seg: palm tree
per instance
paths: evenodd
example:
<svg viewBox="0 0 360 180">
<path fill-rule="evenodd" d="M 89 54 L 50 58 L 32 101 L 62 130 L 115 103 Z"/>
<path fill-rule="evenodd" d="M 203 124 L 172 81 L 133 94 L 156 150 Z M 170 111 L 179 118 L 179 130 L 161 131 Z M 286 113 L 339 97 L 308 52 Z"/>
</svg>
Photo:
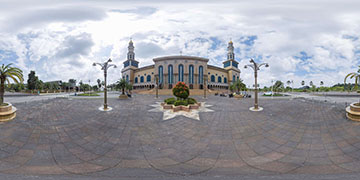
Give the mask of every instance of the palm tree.
<svg viewBox="0 0 360 180">
<path fill-rule="evenodd" d="M 122 91 L 123 96 L 125 93 L 125 89 L 126 89 L 128 85 L 126 84 L 128 84 L 126 80 L 123 78 L 119 80 L 116 82 L 117 89 L 118 88 L 122 90 Z"/>
<path fill-rule="evenodd" d="M 3 63 L 2 66 L 0 68 L 0 105 L 4 105 L 4 100 L 5 86 L 5 82 L 7 82 L 9 86 L 10 84 L 10 79 L 11 79 L 16 83 L 18 84 L 23 82 L 24 81 L 22 72 L 19 68 L 11 67 L 12 63 L 9 64 L 5 66 Z"/>
<path fill-rule="evenodd" d="M 347 74 L 344 80 L 344 87 L 346 84 L 346 80 L 349 76 L 351 78 L 349 79 L 355 78 L 355 85 L 354 89 L 356 89 L 357 91 L 359 80 L 360 82 L 360 65 L 359 68 L 357 72 L 354 72 Z"/>
</svg>

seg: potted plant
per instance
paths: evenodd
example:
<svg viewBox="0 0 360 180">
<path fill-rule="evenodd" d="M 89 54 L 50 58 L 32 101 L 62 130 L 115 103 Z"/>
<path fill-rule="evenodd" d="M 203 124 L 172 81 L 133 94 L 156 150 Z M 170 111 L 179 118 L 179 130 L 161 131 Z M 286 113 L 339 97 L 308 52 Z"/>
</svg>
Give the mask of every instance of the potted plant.
<svg viewBox="0 0 360 180">
<path fill-rule="evenodd" d="M 346 115 L 350 120 L 359 121 L 360 121 L 360 99 L 359 102 L 355 102 L 350 104 L 350 106 L 346 107 Z M 358 86 L 358 82 L 360 81 L 360 65 L 359 68 L 357 72 L 354 72 L 347 74 L 344 80 L 344 85 L 346 84 L 346 80 L 349 76 L 351 78 L 349 79 L 355 78 L 355 85 L 354 89 L 357 90 Z"/>
<path fill-rule="evenodd" d="M 10 103 L 6 103 L 4 102 L 5 84 L 6 82 L 10 87 L 10 79 L 14 81 L 17 85 L 18 84 L 23 82 L 23 76 L 22 72 L 23 71 L 18 68 L 14 67 L 12 67 L 12 63 L 11 63 L 7 65 L 2 64 L 0 68 L 0 121 L 8 121 L 14 119 L 16 116 L 16 108 L 11 105 Z"/>
</svg>

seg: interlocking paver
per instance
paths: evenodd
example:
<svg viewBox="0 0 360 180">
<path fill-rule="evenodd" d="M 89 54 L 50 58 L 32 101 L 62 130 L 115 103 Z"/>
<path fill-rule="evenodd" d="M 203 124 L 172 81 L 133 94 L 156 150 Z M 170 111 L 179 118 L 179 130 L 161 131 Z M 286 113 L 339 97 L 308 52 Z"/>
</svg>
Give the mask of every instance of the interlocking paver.
<svg viewBox="0 0 360 180">
<path fill-rule="evenodd" d="M 109 99 L 109 103 L 114 109 L 109 112 L 102 112 L 97 110 L 102 103 L 102 99 L 56 99 L 38 102 L 14 104 L 18 109 L 18 116 L 12 121 L 0 124 L 0 173 L 41 174 L 84 174 L 98 177 L 143 176 L 205 175 L 238 175 L 301 174 L 326 174 L 359 172 L 360 148 L 360 125 L 345 118 L 344 107 L 297 100 L 261 99 L 262 112 L 251 112 L 247 109 L 252 105 L 253 99 L 245 99 L 239 100 L 220 97 L 209 97 L 206 101 L 214 112 L 201 112 L 199 121 L 180 116 L 163 122 L 161 112 L 149 112 L 151 105 L 163 100 L 147 95 L 136 95 L 131 99 L 125 100 Z M 196 97 L 200 101 L 205 100 L 200 97 Z"/>
</svg>

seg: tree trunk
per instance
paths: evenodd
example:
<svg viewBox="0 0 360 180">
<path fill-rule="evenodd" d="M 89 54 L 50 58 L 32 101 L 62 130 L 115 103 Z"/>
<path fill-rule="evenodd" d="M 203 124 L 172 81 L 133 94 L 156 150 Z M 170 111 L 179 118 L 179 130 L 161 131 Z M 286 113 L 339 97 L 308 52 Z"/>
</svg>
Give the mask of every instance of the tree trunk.
<svg viewBox="0 0 360 180">
<path fill-rule="evenodd" d="M 1 80 L 0 89 L 0 105 L 4 103 L 4 99 L 5 87 L 5 80 L 6 79 L 2 78 L 1 78 L 0 82 Z"/>
<path fill-rule="evenodd" d="M 125 93 L 124 92 L 125 88 L 122 88 L 122 92 L 123 96 Z"/>
</svg>

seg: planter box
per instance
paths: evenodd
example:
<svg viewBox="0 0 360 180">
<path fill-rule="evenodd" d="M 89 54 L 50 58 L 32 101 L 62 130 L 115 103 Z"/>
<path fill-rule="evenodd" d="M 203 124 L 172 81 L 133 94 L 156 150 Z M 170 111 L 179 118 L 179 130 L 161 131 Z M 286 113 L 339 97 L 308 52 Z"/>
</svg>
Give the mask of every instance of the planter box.
<svg viewBox="0 0 360 180">
<path fill-rule="evenodd" d="M 355 121 L 360 121 L 360 106 L 354 104 L 359 104 L 357 103 L 353 103 L 351 104 L 346 109 L 346 115 L 348 119 Z"/>
<path fill-rule="evenodd" d="M 201 103 L 192 104 L 187 106 L 179 105 L 181 106 L 175 106 L 171 104 L 161 103 L 161 105 L 163 108 L 164 109 L 172 109 L 174 113 L 175 112 L 182 111 L 190 112 L 191 109 L 199 109 L 199 108 L 201 105 Z"/>
<path fill-rule="evenodd" d="M 11 120 L 15 118 L 16 116 L 16 110 L 18 110 L 14 107 L 13 107 L 9 102 L 7 106 L 0 106 L 0 122 L 10 121 Z"/>
</svg>

